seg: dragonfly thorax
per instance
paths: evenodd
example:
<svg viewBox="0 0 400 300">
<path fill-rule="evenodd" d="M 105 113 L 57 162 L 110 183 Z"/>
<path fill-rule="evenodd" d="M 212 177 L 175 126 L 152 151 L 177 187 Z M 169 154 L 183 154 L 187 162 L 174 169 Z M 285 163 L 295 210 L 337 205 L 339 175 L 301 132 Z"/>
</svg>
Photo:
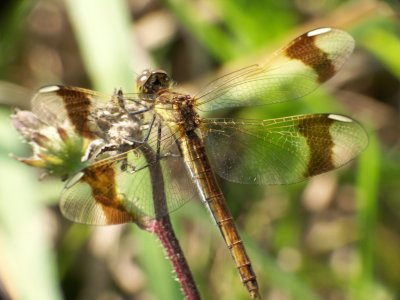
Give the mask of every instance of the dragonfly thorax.
<svg viewBox="0 0 400 300">
<path fill-rule="evenodd" d="M 200 122 L 200 118 L 195 108 L 195 103 L 194 98 L 189 95 L 177 93 L 171 91 L 165 90 L 158 95 L 155 99 L 155 103 L 154 107 L 157 114 L 168 126 L 174 128 L 174 131 L 177 130 L 181 132 L 185 132 L 195 130 L 199 127 Z"/>
<path fill-rule="evenodd" d="M 190 95 L 180 95 L 175 97 L 172 105 L 177 124 L 181 125 L 183 130 L 186 132 L 196 130 L 199 126 L 200 122 L 200 118 L 198 114 L 195 109 L 194 100 Z"/>
<path fill-rule="evenodd" d="M 153 99 L 159 91 L 170 88 L 171 82 L 169 75 L 165 71 L 161 70 L 155 70 L 151 71 L 149 70 L 145 70 L 137 77 L 136 84 L 138 89 L 140 93 L 144 96 L 149 97 Z"/>
</svg>

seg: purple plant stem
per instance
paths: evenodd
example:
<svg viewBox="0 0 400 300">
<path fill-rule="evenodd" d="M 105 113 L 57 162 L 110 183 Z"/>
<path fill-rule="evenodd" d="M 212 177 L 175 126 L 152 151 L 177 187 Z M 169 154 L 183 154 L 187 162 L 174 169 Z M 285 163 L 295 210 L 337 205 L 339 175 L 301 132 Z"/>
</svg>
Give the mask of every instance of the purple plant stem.
<svg viewBox="0 0 400 300">
<path fill-rule="evenodd" d="M 142 151 L 145 157 L 148 162 L 154 162 L 153 164 L 149 164 L 150 175 L 152 180 L 153 197 L 156 219 L 139 224 L 146 230 L 155 234 L 159 239 L 168 257 L 171 262 L 186 299 L 191 300 L 197 300 L 201 298 L 186 260 L 177 238 L 174 232 L 168 213 L 167 208 L 165 191 L 161 165 L 156 158 L 154 151 L 150 146 L 143 144 Z"/>
<path fill-rule="evenodd" d="M 183 293 L 186 299 L 191 300 L 196 300 L 201 299 L 196 285 L 184 255 L 180 246 L 179 242 L 174 233 L 173 228 L 168 215 L 154 221 L 151 230 L 160 240 L 162 245 L 165 250 L 168 257 L 172 264 L 174 270 L 176 274 L 178 280 L 182 288 Z"/>
</svg>

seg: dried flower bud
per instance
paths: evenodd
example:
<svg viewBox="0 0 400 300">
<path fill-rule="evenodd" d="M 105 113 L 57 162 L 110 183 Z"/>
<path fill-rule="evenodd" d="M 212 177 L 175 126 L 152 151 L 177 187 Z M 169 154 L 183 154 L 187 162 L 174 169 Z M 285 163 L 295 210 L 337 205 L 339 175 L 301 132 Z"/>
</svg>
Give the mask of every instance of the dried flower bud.
<svg viewBox="0 0 400 300">
<path fill-rule="evenodd" d="M 32 147 L 33 153 L 31 157 L 27 158 L 16 158 L 28 165 L 45 169 L 47 173 L 53 174 L 65 178 L 75 173 L 84 168 L 88 165 L 87 158 L 87 152 L 90 141 L 78 135 L 70 128 L 65 128 L 50 126 L 38 119 L 36 115 L 29 111 L 22 111 L 18 110 L 11 116 L 13 126 L 17 129 L 24 138 Z"/>
</svg>

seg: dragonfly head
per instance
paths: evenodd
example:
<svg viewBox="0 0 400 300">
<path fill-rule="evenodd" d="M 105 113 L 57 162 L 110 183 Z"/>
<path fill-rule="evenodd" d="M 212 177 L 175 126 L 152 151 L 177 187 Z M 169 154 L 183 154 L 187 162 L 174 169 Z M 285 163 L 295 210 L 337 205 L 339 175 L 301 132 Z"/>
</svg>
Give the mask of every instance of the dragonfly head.
<svg viewBox="0 0 400 300">
<path fill-rule="evenodd" d="M 171 84 L 171 79 L 165 71 L 158 69 L 150 71 L 151 70 L 144 70 L 137 78 L 136 82 L 137 88 L 141 94 L 147 95 L 151 95 L 156 94 L 161 90 L 169 88 Z"/>
</svg>

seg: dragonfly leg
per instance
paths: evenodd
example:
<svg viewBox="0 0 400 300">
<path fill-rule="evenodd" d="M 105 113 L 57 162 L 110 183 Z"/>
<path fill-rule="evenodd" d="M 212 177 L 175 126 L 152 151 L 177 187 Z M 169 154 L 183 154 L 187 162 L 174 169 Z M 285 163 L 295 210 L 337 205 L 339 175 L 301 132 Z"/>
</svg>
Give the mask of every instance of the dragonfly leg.
<svg viewBox="0 0 400 300">
<path fill-rule="evenodd" d="M 146 112 L 150 110 L 149 108 L 143 108 L 145 109 L 138 110 L 134 112 L 128 112 L 129 116 L 133 116 L 141 114 Z"/>
<path fill-rule="evenodd" d="M 152 128 L 153 128 L 156 116 L 154 114 L 153 117 L 150 123 L 145 136 L 143 139 L 136 139 L 132 137 L 130 141 L 138 144 L 142 144 L 148 141 Z"/>
<path fill-rule="evenodd" d="M 160 158 L 161 147 L 161 143 L 162 129 L 160 125 L 159 124 L 157 131 L 157 144 L 156 155 L 156 159 L 159 160 Z"/>
<path fill-rule="evenodd" d="M 156 117 L 154 114 L 153 117 L 148 129 L 148 130 L 145 137 L 144 138 L 141 143 L 147 142 L 149 138 L 150 134 L 154 124 Z M 159 127 L 160 129 L 160 126 Z"/>
</svg>

